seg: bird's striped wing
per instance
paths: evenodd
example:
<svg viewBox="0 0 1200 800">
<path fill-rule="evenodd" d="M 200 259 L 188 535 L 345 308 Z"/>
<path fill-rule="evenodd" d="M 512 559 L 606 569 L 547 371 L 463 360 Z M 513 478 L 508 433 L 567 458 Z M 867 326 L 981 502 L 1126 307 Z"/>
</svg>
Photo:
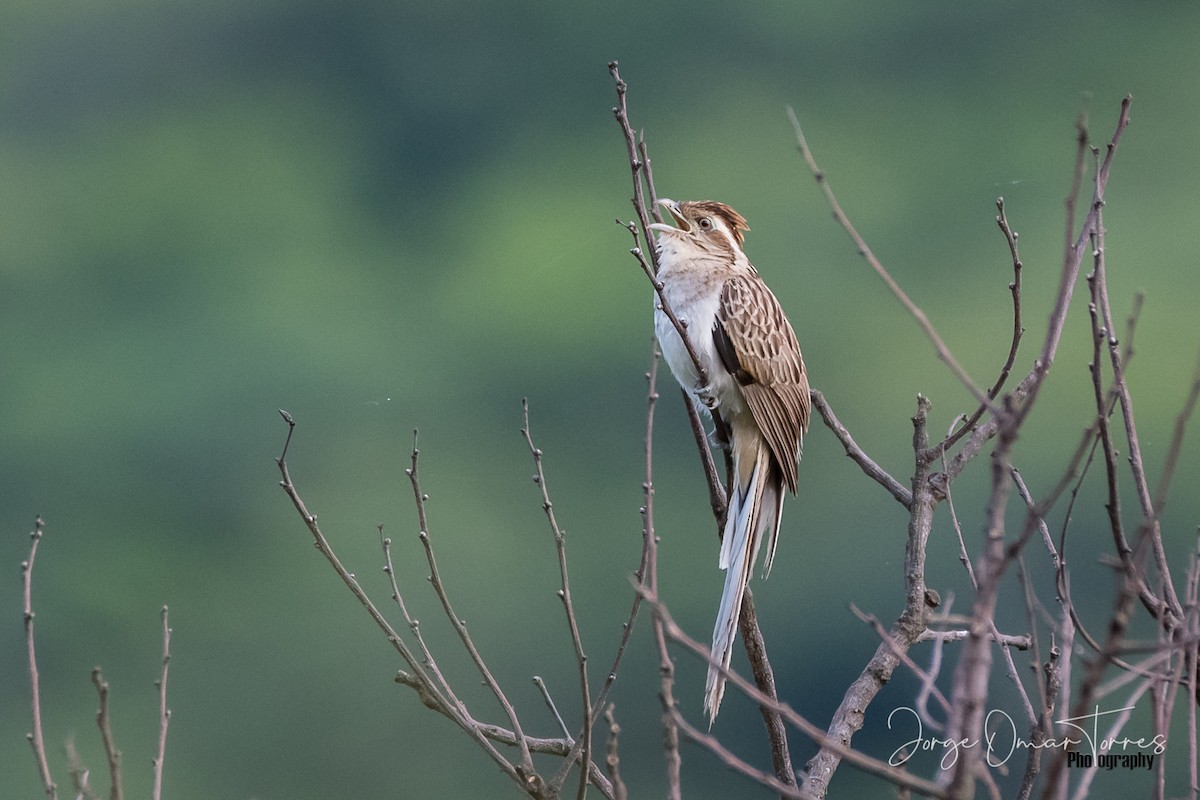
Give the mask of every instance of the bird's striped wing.
<svg viewBox="0 0 1200 800">
<path fill-rule="evenodd" d="M 797 462 L 803 435 L 808 425 L 810 413 L 809 385 L 796 335 L 776 298 L 756 273 L 732 277 L 723 287 L 713 334 L 716 348 L 726 369 L 738 380 L 747 404 L 779 467 L 787 487 L 794 493 L 797 485 Z"/>
</svg>

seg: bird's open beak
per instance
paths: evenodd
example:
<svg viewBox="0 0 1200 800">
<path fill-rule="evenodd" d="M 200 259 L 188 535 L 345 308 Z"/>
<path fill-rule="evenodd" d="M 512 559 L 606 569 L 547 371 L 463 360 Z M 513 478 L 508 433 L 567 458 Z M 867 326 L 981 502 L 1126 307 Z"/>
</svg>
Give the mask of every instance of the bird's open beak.
<svg viewBox="0 0 1200 800">
<path fill-rule="evenodd" d="M 663 232 L 690 232 L 691 226 L 689 222 L 682 214 L 678 203 L 669 199 L 660 199 L 656 203 L 667 210 L 670 216 L 676 223 L 679 227 L 674 227 L 665 223 L 654 223 L 648 226 L 650 229 Z"/>
</svg>

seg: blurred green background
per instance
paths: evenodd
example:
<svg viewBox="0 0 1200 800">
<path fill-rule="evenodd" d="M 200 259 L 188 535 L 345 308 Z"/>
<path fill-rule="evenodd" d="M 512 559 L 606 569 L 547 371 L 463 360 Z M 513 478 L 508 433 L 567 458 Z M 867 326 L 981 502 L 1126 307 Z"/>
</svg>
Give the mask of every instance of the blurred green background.
<svg viewBox="0 0 1200 800">
<path fill-rule="evenodd" d="M 1114 167 L 1106 212 L 1111 291 L 1119 317 L 1146 292 L 1131 380 L 1152 479 L 1156 479 L 1199 347 L 1195 248 L 1200 7 L 1192 3 L 689 3 L 128 2 L 7 2 L 0 13 L 0 558 L 8 567 L 0 591 L 0 779 L 5 797 L 40 796 L 31 754 L 18 572 L 35 514 L 47 520 L 34 583 L 47 737 L 59 784 L 68 784 L 60 743 L 72 735 L 102 785 L 90 668 L 104 665 L 131 797 L 149 792 L 159 661 L 159 607 L 169 604 L 174 631 L 165 794 L 174 798 L 517 797 L 477 748 L 391 678 L 402 665 L 320 556 L 276 481 L 285 407 L 299 422 L 289 460 L 295 481 L 342 557 L 381 601 L 387 597 L 376 524 L 394 538 L 398 578 L 437 655 L 482 718 L 500 722 L 429 592 L 404 465 L 418 427 L 431 530 L 452 598 L 534 734 L 556 733 L 529 678 L 541 674 L 572 721 L 577 692 L 550 537 L 519 430 L 525 395 L 569 551 L 591 673 L 599 681 L 611 661 L 639 553 L 645 386 L 651 338 L 649 286 L 628 254 L 629 179 L 606 62 L 619 58 L 664 197 L 726 200 L 751 220 L 748 251 L 794 320 L 813 379 L 862 446 L 906 482 L 915 393 L 931 396 L 937 432 L 971 403 L 834 222 L 796 151 L 784 107 L 794 106 L 848 213 L 981 384 L 991 380 L 1008 346 L 1010 259 L 993 219 L 1000 194 L 1021 237 L 1028 339 L 1016 365 L 1029 369 L 1057 282 L 1076 115 L 1088 113 L 1096 142 L 1108 140 L 1123 94 L 1134 94 L 1133 122 Z M 890 620 L 900 609 L 904 516 L 817 424 L 808 438 L 799 499 L 790 500 L 773 578 L 754 587 L 786 699 L 822 724 L 876 643 L 848 603 Z M 705 640 L 720 589 L 714 532 L 680 400 L 665 372 L 655 448 L 663 592 L 681 623 Z M 1091 414 L 1087 317 L 1078 301 L 1051 381 L 1016 455 L 1035 491 L 1052 486 Z M 638 797 L 662 791 L 656 676 L 644 617 L 613 697 L 625 729 L 622 763 Z M 1075 513 L 1077 586 L 1096 586 L 1095 618 L 1106 615 L 1111 578 L 1095 561 L 1106 540 L 1099 482 L 1091 480 Z M 1164 521 L 1172 556 L 1182 565 L 1200 516 L 1194 436 Z M 731 696 L 714 731 L 757 764 L 767 764 L 756 710 Z M 746 786 L 691 746 L 684 750 L 687 796 L 724 798 Z M 930 584 L 968 603 L 945 507 L 930 554 Z M 858 742 L 883 757 L 901 743 L 880 719 L 912 695 L 912 679 L 897 677 Z M 956 487 L 957 509 L 969 539 L 980 531 L 984 459 Z M 677 691 L 689 715 L 700 718 L 703 669 L 682 653 Z M 813 748 L 795 739 L 798 767 Z M 841 787 L 868 786 L 847 770 Z"/>
</svg>

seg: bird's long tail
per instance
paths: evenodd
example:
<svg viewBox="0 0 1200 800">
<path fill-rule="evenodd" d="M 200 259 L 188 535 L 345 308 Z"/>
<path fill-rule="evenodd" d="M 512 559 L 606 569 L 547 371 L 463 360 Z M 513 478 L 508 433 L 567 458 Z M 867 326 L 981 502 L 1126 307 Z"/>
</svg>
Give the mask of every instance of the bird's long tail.
<svg viewBox="0 0 1200 800">
<path fill-rule="evenodd" d="M 728 510 L 718 565 L 727 572 L 714 630 L 711 657 L 727 669 L 730 665 L 733 644 L 738 627 L 743 597 L 765 533 L 769 538 L 764 571 L 769 571 L 779 527 L 783 498 L 781 477 L 773 464 L 768 445 L 757 431 L 735 431 L 733 437 L 734 479 L 728 499 Z M 707 677 L 705 707 L 711 725 L 719 710 L 725 687 L 725 678 L 716 664 L 710 663 Z"/>
</svg>

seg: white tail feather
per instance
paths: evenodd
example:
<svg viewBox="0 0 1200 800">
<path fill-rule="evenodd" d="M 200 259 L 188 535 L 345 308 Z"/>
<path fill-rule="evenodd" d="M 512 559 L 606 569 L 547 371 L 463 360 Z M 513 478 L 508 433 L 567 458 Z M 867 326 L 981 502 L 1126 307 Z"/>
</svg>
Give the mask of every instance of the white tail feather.
<svg viewBox="0 0 1200 800">
<path fill-rule="evenodd" d="M 778 481 L 767 481 L 763 491 L 763 497 L 761 505 L 763 512 L 762 520 L 768 536 L 766 554 L 763 565 L 763 579 L 769 577 L 778 542 L 781 522 L 783 503 L 783 489 Z M 752 562 L 758 558 L 756 552 Z"/>
<path fill-rule="evenodd" d="M 766 522 L 770 522 L 771 539 L 768 549 L 767 566 L 773 556 L 782 504 L 781 490 L 770 477 L 770 455 L 766 444 L 760 440 L 755 450 L 753 467 L 745 483 L 739 480 L 730 494 L 719 564 L 726 572 L 724 587 L 714 628 L 711 657 L 728 670 L 731 660 L 733 643 L 739 620 L 743 596 L 763 538 L 761 534 Z M 725 687 L 725 679 L 717 665 L 710 663 L 707 677 L 705 707 L 711 725 L 719 710 Z M 743 473 L 735 452 L 734 476 L 739 476 Z M 767 518 L 761 514 L 764 506 L 772 512 Z"/>
<path fill-rule="evenodd" d="M 746 486 L 736 486 L 729 500 L 718 563 L 719 569 L 728 570 L 730 563 L 731 555 L 744 544 L 744 534 L 748 527 L 748 517 L 752 510 L 753 504 L 746 500 L 754 495 L 754 475 L 752 475 Z M 742 541 L 738 540 L 738 531 L 742 532 L 743 536 Z"/>
</svg>

